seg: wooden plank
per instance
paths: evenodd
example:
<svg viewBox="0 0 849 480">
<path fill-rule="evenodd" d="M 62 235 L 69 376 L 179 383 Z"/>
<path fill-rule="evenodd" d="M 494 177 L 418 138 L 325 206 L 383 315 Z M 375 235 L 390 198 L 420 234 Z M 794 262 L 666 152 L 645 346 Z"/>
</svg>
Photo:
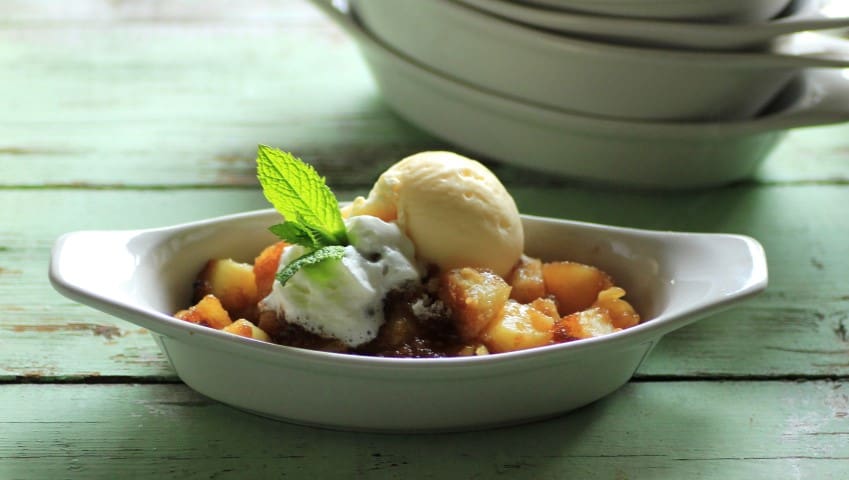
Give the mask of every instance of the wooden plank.
<svg viewBox="0 0 849 480">
<path fill-rule="evenodd" d="M 114 478 L 116 472 L 131 478 L 418 478 L 509 478 L 542 480 L 565 478 L 656 479 L 845 478 L 849 461 L 849 384 L 829 382 L 663 382 L 630 384 L 608 398 L 566 416 L 517 427 L 457 434 L 383 435 L 331 431 L 287 424 L 243 413 L 201 397 L 182 385 L 7 385 L 0 388 L 0 402 L 16 407 L 0 409 L 0 478 L 11 480 L 38 478 Z"/>
<path fill-rule="evenodd" d="M 13 2 L 0 7 L 0 80 L 0 91 L 17 93 L 0 96 L 0 185 L 28 186 L 51 185 L 254 185 L 253 161 L 256 144 L 265 143 L 288 149 L 315 163 L 340 185 L 362 185 L 393 161 L 418 150 L 450 147 L 397 118 L 384 104 L 353 43 L 304 0 L 236 2 L 112 2 L 88 0 L 61 6 L 38 2 Z M 770 158 L 760 173 L 763 182 L 844 181 L 849 177 L 849 125 L 796 131 Z M 508 167 L 499 173 L 532 184 L 563 181 Z"/>
<path fill-rule="evenodd" d="M 763 244 L 768 258 L 770 285 L 764 294 L 733 310 L 674 333 L 662 341 L 639 372 L 644 375 L 686 374 L 757 375 L 779 376 L 804 371 L 821 375 L 845 375 L 849 364 L 846 360 L 849 353 L 849 279 L 846 275 L 846 260 L 849 256 L 849 216 L 834 211 L 834 206 L 849 201 L 849 191 L 846 187 L 787 186 L 768 188 L 740 187 L 682 195 L 660 195 L 609 192 L 603 195 L 587 190 L 564 195 L 561 201 L 541 190 L 531 190 L 518 197 L 527 210 L 545 215 L 566 216 L 581 220 L 663 230 L 720 232 L 737 233 L 753 236 Z"/>
<path fill-rule="evenodd" d="M 760 169 L 756 177 L 763 182 L 818 182 L 849 183 L 849 123 L 831 126 L 803 129 L 790 132 L 787 137 L 776 149 Z"/>
<path fill-rule="evenodd" d="M 349 182 L 369 178 L 380 168 L 404 155 L 439 143 L 392 115 L 379 98 L 370 77 L 353 44 L 305 2 L 287 2 L 297 10 L 311 12 L 303 22 L 222 21 L 227 11 L 242 8 L 231 3 L 212 20 L 183 23 L 118 21 L 51 23 L 51 28 L 29 22 L 0 26 L 0 65 L 10 66 L 0 70 L 0 91 L 18 93 L 0 96 L 0 161 L 5 166 L 0 182 L 6 185 L 176 184 L 255 185 L 254 163 L 256 144 L 265 143 L 289 149 L 320 165 L 326 175 L 347 171 Z M 195 3 L 197 12 L 207 7 Z"/>
<path fill-rule="evenodd" d="M 88 26 L 105 23 L 224 23 L 231 24 L 244 22 L 290 24 L 316 20 L 321 15 L 307 1 L 287 1 L 257 0 L 243 1 L 237 6 L 226 0 L 183 1 L 175 2 L 164 0 L 146 0 L 142 2 L 114 2 L 107 0 L 78 0 L 63 3 L 23 0 L 5 0 L 0 6 L 0 25 L 8 27 L 19 25 L 38 27 L 74 24 Z"/>
<path fill-rule="evenodd" d="M 764 244 L 769 260 L 771 282 L 767 292 L 740 307 L 704 320 L 664 338 L 639 372 L 642 377 L 846 376 L 849 372 L 849 316 L 849 279 L 846 275 L 849 259 L 849 216 L 833 214 L 832 206 L 849 204 L 849 187 L 788 186 L 753 188 L 738 187 L 711 192 L 672 196 L 630 192 L 601 194 L 593 189 L 517 188 L 512 191 L 524 212 L 618 225 L 662 229 L 742 233 L 754 236 Z M 0 233 L 0 380 L 28 376 L 34 380 L 73 380 L 95 376 L 136 376 L 140 378 L 174 378 L 152 340 L 132 325 L 75 304 L 53 292 L 46 279 L 46 265 L 52 243 L 63 232 L 82 229 L 116 229 L 160 226 L 263 207 L 267 204 L 257 189 L 193 189 L 185 190 L 0 190 L 0 217 L 4 226 Z M 351 198 L 351 191 L 338 191 L 341 198 Z"/>
<path fill-rule="evenodd" d="M 130 376 L 151 379 L 175 379 L 173 372 L 147 332 L 131 324 L 75 303 L 61 296 L 50 287 L 46 277 L 50 248 L 57 237 L 66 231 L 92 229 L 131 229 L 168 225 L 213 216 L 267 207 L 259 190 L 224 192 L 212 190 L 154 191 L 0 191 L 0 217 L 4 226 L 0 233 L 0 380 L 23 378 L 35 381 L 66 381 L 105 376 Z M 14 231 L 4 225 L 14 225 Z"/>
</svg>

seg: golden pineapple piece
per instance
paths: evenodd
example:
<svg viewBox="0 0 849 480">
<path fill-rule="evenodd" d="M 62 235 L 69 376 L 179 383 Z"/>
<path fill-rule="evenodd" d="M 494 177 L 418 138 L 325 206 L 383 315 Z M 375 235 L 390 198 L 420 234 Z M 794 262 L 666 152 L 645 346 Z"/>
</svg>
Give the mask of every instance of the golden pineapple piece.
<svg viewBox="0 0 849 480">
<path fill-rule="evenodd" d="M 234 322 L 224 327 L 222 331 L 241 336 L 269 342 L 271 341 L 269 335 L 264 331 L 259 328 L 252 323 L 245 319 L 239 319 Z"/>
<path fill-rule="evenodd" d="M 565 316 L 555 324 L 552 330 L 555 342 L 562 342 L 571 340 L 587 338 L 609 334 L 621 330 L 615 327 L 607 310 L 597 307 L 591 307 L 591 308 Z"/>
<path fill-rule="evenodd" d="M 594 305 L 600 308 L 607 310 L 613 326 L 621 329 L 628 328 L 637 325 L 640 321 L 640 317 L 629 303 L 621 298 L 626 294 L 624 289 L 617 287 L 611 287 L 600 292 Z"/>
<path fill-rule="evenodd" d="M 486 346 L 482 344 L 472 344 L 470 345 L 466 345 L 456 352 L 456 356 L 480 356 L 487 355 L 490 353 Z"/>
<path fill-rule="evenodd" d="M 195 305 L 186 310 L 181 310 L 174 315 L 176 318 L 201 325 L 217 329 L 221 329 L 231 324 L 232 321 L 228 313 L 224 308 L 218 298 L 211 294 L 205 296 Z"/>
<path fill-rule="evenodd" d="M 510 297 L 520 303 L 530 303 L 534 300 L 546 296 L 546 291 L 542 271 L 542 262 L 538 259 L 523 255 L 517 265 L 510 273 L 507 278 L 507 282 L 512 288 Z"/>
<path fill-rule="evenodd" d="M 538 298 L 532 301 L 529 305 L 535 309 L 554 319 L 559 319 L 560 317 L 557 307 L 556 302 L 550 298 L 544 297 L 542 298 Z"/>
<path fill-rule="evenodd" d="M 559 312 L 561 316 L 567 315 L 584 310 L 593 305 L 601 291 L 613 286 L 612 278 L 604 272 L 594 267 L 574 262 L 563 261 L 543 263 L 542 270 L 546 291 L 554 296 L 557 302 Z"/>
<path fill-rule="evenodd" d="M 199 276 L 196 289 L 196 298 L 210 294 L 218 298 L 225 309 L 235 318 L 251 318 L 255 316 L 256 303 L 258 302 L 256 284 L 252 265 L 235 261 L 231 259 L 216 259 L 208 261 Z"/>
<path fill-rule="evenodd" d="M 444 274 L 441 282 L 439 295 L 442 300 L 451 310 L 461 338 L 466 341 L 475 340 L 480 334 L 499 314 L 509 297 L 511 288 L 499 275 L 487 270 L 479 270 L 469 267 L 450 270 Z"/>
<path fill-rule="evenodd" d="M 603 335 L 615 332 L 639 324 L 640 317 L 629 303 L 621 298 L 625 295 L 625 290 L 619 287 L 611 287 L 601 291 L 598 295 L 596 302 L 588 309 L 565 316 L 554 325 L 553 332 L 555 342 L 561 342 Z"/>
<path fill-rule="evenodd" d="M 556 319 L 530 305 L 520 303 L 514 300 L 509 300 L 504 306 L 499 317 L 483 332 L 483 340 L 489 351 L 497 353 L 519 350 L 536 347 L 552 343 L 553 338 L 552 329 Z"/>
<path fill-rule="evenodd" d="M 265 248 L 255 259 L 253 269 L 257 293 L 256 292 L 257 302 L 270 294 L 279 265 L 279 260 L 283 250 L 287 244 L 281 240 Z"/>
</svg>

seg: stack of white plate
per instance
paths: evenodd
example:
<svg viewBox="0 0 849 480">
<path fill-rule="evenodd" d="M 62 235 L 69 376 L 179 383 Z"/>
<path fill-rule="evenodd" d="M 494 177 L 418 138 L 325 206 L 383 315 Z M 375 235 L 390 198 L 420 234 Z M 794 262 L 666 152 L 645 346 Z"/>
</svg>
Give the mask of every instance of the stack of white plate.
<svg viewBox="0 0 849 480">
<path fill-rule="evenodd" d="M 674 188 L 717 185 L 750 177 L 788 128 L 849 121 L 849 41 L 811 31 L 849 27 L 849 18 L 827 18 L 820 13 L 819 0 L 470 0 L 355 0 L 352 13 L 336 9 L 325 0 L 313 0 L 348 30 L 358 42 L 389 104 L 413 123 L 461 147 L 504 162 L 583 179 L 622 185 Z"/>
</svg>

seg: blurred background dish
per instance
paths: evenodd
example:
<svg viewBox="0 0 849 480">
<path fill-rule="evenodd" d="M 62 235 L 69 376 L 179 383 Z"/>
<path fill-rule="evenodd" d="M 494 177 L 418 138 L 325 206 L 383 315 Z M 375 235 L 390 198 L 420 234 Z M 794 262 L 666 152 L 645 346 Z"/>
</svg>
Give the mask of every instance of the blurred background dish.
<svg viewBox="0 0 849 480">
<path fill-rule="evenodd" d="M 845 28 L 849 26 L 849 17 L 829 17 L 820 12 L 820 0 L 795 0 L 779 15 L 771 19 L 749 23 L 713 23 L 604 16 L 570 11 L 555 11 L 509 0 L 455 0 L 458 2 L 503 19 L 527 26 L 555 33 L 633 45 L 683 49 L 710 50 L 740 50 L 762 48 L 770 41 L 779 36 L 797 32 Z"/>
<path fill-rule="evenodd" d="M 607 184 L 668 189 L 714 186 L 748 178 L 781 138 L 787 129 L 849 120 L 849 79 L 838 70 L 809 70 L 770 100 L 770 109 L 757 118 L 748 121 L 707 123 L 626 121 L 565 112 L 529 104 L 477 88 L 471 84 L 442 75 L 394 51 L 375 38 L 350 16 L 341 13 L 322 0 L 313 1 L 335 19 L 357 42 L 386 100 L 399 114 L 420 127 L 461 147 L 496 160 L 529 168 Z"/>
<path fill-rule="evenodd" d="M 724 23 L 746 23 L 763 21 L 775 17 L 790 4 L 790 0 L 517 0 L 517 2 L 556 9 L 567 10 L 614 16 L 715 22 Z"/>
<path fill-rule="evenodd" d="M 806 68 L 849 67 L 849 42 L 805 32 L 788 36 L 763 51 L 741 53 L 686 51 L 628 46 L 585 40 L 529 29 L 447 0 L 356 0 L 354 9 L 364 28 L 391 48 L 440 73 L 491 92 L 542 107 L 589 115 L 605 116 L 624 119 L 710 121 L 747 119 L 754 116 L 795 76 Z"/>
</svg>

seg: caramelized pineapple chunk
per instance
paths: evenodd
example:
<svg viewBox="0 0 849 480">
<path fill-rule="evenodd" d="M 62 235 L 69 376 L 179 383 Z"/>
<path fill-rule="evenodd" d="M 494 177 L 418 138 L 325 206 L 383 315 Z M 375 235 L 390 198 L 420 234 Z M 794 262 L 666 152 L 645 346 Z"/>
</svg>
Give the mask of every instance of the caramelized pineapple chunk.
<svg viewBox="0 0 849 480">
<path fill-rule="evenodd" d="M 520 303 L 514 300 L 509 300 L 504 306 L 498 318 L 484 331 L 483 336 L 484 343 L 490 352 L 497 353 L 519 350 L 536 347 L 552 343 L 553 338 L 552 329 L 555 319 L 531 305 Z"/>
<path fill-rule="evenodd" d="M 554 325 L 553 332 L 555 342 L 561 342 L 604 335 L 637 325 L 640 321 L 640 317 L 629 303 L 621 298 L 626 294 L 624 289 L 617 287 L 610 287 L 600 292 L 591 308 L 565 316 Z"/>
<path fill-rule="evenodd" d="M 279 265 L 279 260 L 283 250 L 287 244 L 286 242 L 280 241 L 265 248 L 255 259 L 253 269 L 256 287 L 256 296 L 257 300 L 261 300 L 270 294 Z"/>
<path fill-rule="evenodd" d="M 550 298 L 545 297 L 543 298 L 538 298 L 529 303 L 530 306 L 543 313 L 555 319 L 561 318 L 560 317 L 555 301 Z"/>
<path fill-rule="evenodd" d="M 607 311 L 610 317 L 613 326 L 620 329 L 628 328 L 636 325 L 640 322 L 640 318 L 630 303 L 622 299 L 626 292 L 622 288 L 616 287 L 611 287 L 600 292 L 594 305 Z"/>
<path fill-rule="evenodd" d="M 486 346 L 482 344 L 474 344 L 472 345 L 467 345 L 457 351 L 456 356 L 481 356 L 490 354 L 490 353 Z"/>
<path fill-rule="evenodd" d="M 452 311 L 461 338 L 467 341 L 476 339 L 480 334 L 493 320 L 497 318 L 509 297 L 511 288 L 499 275 L 487 270 L 478 270 L 471 268 L 461 268 L 451 270 L 444 274 L 441 283 L 439 296 L 442 300 Z"/>
<path fill-rule="evenodd" d="M 593 307 L 588 309 L 565 316 L 554 326 L 553 331 L 554 337 L 556 341 L 564 341 L 588 338 L 609 334 L 620 330 L 614 326 L 608 312 L 601 308 L 597 307 Z"/>
<path fill-rule="evenodd" d="M 542 269 L 542 264 L 541 260 L 523 255 L 520 261 L 507 277 L 507 282 L 512 288 L 510 297 L 520 303 L 530 303 L 534 300 L 545 296 L 546 292 Z"/>
<path fill-rule="evenodd" d="M 209 261 L 199 276 L 195 294 L 196 298 L 210 294 L 218 298 L 225 309 L 236 318 L 246 317 L 251 318 L 255 316 L 256 304 L 258 300 L 257 295 L 257 288 L 252 265 L 238 262 L 231 259 L 215 259 Z"/>
<path fill-rule="evenodd" d="M 542 271 L 546 291 L 554 296 L 557 302 L 559 312 L 561 316 L 567 315 L 584 310 L 593 305 L 601 291 L 613 286 L 612 278 L 604 272 L 594 267 L 574 262 L 562 261 L 564 262 L 548 262 L 542 265 Z"/>
<path fill-rule="evenodd" d="M 231 324 L 232 321 L 228 313 L 224 308 L 218 298 L 211 294 L 205 296 L 195 305 L 186 310 L 179 311 L 174 316 L 179 319 L 217 329 L 221 329 Z"/>
<path fill-rule="evenodd" d="M 245 337 L 269 342 L 270 338 L 268 334 L 256 326 L 252 323 L 245 319 L 239 319 L 229 325 L 225 326 L 222 331 Z"/>
</svg>

